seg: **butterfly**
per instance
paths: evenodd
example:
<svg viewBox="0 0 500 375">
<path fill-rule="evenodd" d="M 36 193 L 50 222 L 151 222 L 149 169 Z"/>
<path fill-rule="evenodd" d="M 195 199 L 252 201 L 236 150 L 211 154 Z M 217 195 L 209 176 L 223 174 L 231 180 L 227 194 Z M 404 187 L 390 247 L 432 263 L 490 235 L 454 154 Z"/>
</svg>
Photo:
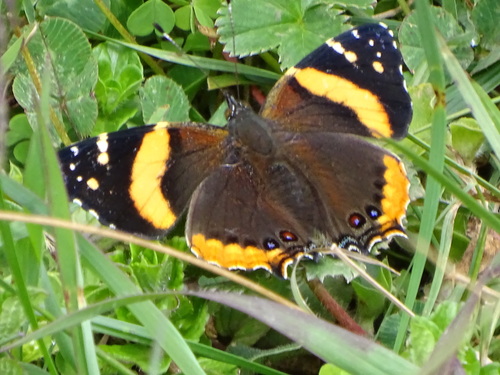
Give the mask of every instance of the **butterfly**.
<svg viewBox="0 0 500 375">
<path fill-rule="evenodd" d="M 412 115 L 412 106 L 402 73 L 402 57 L 396 46 L 392 32 L 384 24 L 367 24 L 353 29 L 329 40 L 287 71 L 270 91 L 259 114 L 233 98 L 228 99 L 231 114 L 225 128 L 190 122 L 171 123 L 165 122 L 103 134 L 60 150 L 59 157 L 69 197 L 96 216 L 105 225 L 142 236 L 156 238 L 166 235 L 187 211 L 186 238 L 191 250 L 199 257 L 225 268 L 247 270 L 264 269 L 286 278 L 288 266 L 301 256 L 312 257 L 318 248 L 335 244 L 345 249 L 367 253 L 375 243 L 404 235 L 403 222 L 409 200 L 409 183 L 402 163 L 394 154 L 365 139 L 388 137 L 398 139 L 405 137 Z"/>
</svg>

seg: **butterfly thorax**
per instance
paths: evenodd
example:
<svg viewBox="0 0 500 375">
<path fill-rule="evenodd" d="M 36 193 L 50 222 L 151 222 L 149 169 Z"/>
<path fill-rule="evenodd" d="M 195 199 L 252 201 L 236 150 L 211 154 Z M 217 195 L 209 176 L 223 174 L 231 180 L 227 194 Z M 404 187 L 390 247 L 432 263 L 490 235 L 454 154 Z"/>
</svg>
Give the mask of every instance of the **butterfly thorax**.
<svg viewBox="0 0 500 375">
<path fill-rule="evenodd" d="M 240 149 L 243 154 L 252 153 L 256 153 L 262 156 L 270 156 L 274 154 L 276 147 L 275 142 L 273 139 L 268 121 L 257 114 L 251 109 L 242 105 L 241 105 L 228 122 L 228 127 L 229 133 L 234 145 Z"/>
</svg>

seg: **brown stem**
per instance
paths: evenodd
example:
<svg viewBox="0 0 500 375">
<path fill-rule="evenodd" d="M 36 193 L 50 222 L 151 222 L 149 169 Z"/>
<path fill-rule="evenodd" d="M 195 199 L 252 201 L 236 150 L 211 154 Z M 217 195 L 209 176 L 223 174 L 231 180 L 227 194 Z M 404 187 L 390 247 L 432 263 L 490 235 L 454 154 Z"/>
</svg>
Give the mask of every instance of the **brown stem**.
<svg viewBox="0 0 500 375">
<path fill-rule="evenodd" d="M 346 329 L 355 334 L 368 337 L 369 335 L 342 307 L 328 292 L 322 283 L 318 279 L 314 279 L 309 281 L 309 285 L 312 291 L 322 304 L 338 322 L 338 325 Z"/>
</svg>

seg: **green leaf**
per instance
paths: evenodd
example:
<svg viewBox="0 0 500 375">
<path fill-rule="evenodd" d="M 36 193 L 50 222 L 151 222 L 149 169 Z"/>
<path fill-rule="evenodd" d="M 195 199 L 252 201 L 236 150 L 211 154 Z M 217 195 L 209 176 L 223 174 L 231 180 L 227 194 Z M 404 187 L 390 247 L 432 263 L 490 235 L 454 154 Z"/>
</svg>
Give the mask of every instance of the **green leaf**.
<svg viewBox="0 0 500 375">
<path fill-rule="evenodd" d="M 410 326 L 410 353 L 414 362 L 418 364 L 424 364 L 435 349 L 436 344 L 445 330 L 449 328 L 451 323 L 457 315 L 459 305 L 451 301 L 446 301 L 439 305 L 438 304 L 436 311 L 429 317 L 417 316 L 412 319 Z"/>
<path fill-rule="evenodd" d="M 437 341 L 441 333 L 441 331 L 437 325 L 428 318 L 419 316 L 414 316 L 409 327 L 411 332 L 409 337 L 411 344 L 411 350 L 410 350 L 412 361 L 417 364 L 423 364 L 429 357 L 432 352 Z"/>
<path fill-rule="evenodd" d="M 184 296 L 177 296 L 177 304 L 173 312 L 170 317 L 172 321 L 179 329 L 184 338 L 198 342 L 205 333 L 205 329 L 210 317 L 208 310 L 208 303 L 204 300 L 194 300 Z M 181 264 L 178 260 L 176 264 Z"/>
<path fill-rule="evenodd" d="M 500 373 L 500 363 L 496 362 L 489 364 L 481 368 L 480 373 L 480 375 L 496 375 Z M 464 367 L 467 371 L 470 368 L 464 366 Z M 473 357 L 473 361 L 475 359 L 477 362 L 477 357 Z M 475 373 L 472 371 L 468 372 L 471 373 Z"/>
<path fill-rule="evenodd" d="M 181 122 L 189 120 L 189 110 L 190 106 L 189 101 L 182 88 L 172 80 L 163 76 L 154 76 L 147 80 L 140 92 L 141 104 L 143 111 L 143 119 L 146 124 L 155 123 L 161 121 Z"/>
<path fill-rule="evenodd" d="M 117 360 L 130 364 L 135 364 L 143 371 L 146 373 L 150 373 L 151 351 L 149 347 L 143 345 L 128 343 L 129 344 L 117 345 L 100 345 L 99 348 L 110 355 Z M 171 363 L 171 358 L 164 356 L 160 359 L 160 363 L 156 363 L 155 370 L 159 373 L 166 373 Z"/>
<path fill-rule="evenodd" d="M 209 51 L 210 49 L 210 42 L 207 36 L 204 35 L 198 32 L 189 34 L 186 40 L 183 50 L 187 52 L 194 51 Z"/>
<path fill-rule="evenodd" d="M 370 284 L 362 278 L 358 278 L 354 280 L 352 284 L 358 298 L 359 309 L 358 310 L 358 315 L 364 318 L 363 320 L 369 319 L 371 324 L 376 317 L 383 312 L 386 300 L 386 297 L 379 292 Z M 387 276 L 388 271 L 380 267 L 368 266 L 368 270 L 373 278 L 386 289 L 390 291 L 390 285 L 388 285 Z"/>
<path fill-rule="evenodd" d="M 25 38 L 30 30 L 27 28 L 22 36 L 12 43 L 6 51 L 1 55 L 0 60 L 0 65 L 4 71 L 2 72 L 7 72 L 14 63 L 18 57 L 22 46 L 24 38 Z"/>
<path fill-rule="evenodd" d="M 157 307 L 151 301 L 128 305 L 128 308 L 141 323 L 154 340 L 156 340 L 166 353 L 168 353 L 176 363 L 185 373 L 192 374 L 203 374 L 194 356 L 178 331 L 175 327 Z M 83 238 L 79 236 L 79 243 L 83 258 L 86 264 L 94 273 L 98 274 L 114 293 L 118 296 L 123 296 L 127 294 L 135 294 L 140 293 L 140 289 L 132 282 L 128 276 L 124 273 L 103 254 Z"/>
<path fill-rule="evenodd" d="M 254 345 L 259 340 L 263 338 L 265 334 L 269 332 L 269 327 L 255 319 L 250 319 L 245 317 L 245 318 L 241 320 L 241 324 L 238 328 L 234 333 L 232 342 L 233 346 L 234 344 L 250 346 Z"/>
<path fill-rule="evenodd" d="M 369 9 L 371 9 L 373 5 L 373 1 L 369 0 L 343 0 L 345 1 L 340 0 L 336 0 L 335 3 L 337 6 L 341 6 L 347 8 Z"/>
<path fill-rule="evenodd" d="M 377 333 L 377 341 L 386 347 L 393 347 L 397 336 L 399 324 L 401 320 L 401 314 L 392 314 L 385 317 L 380 326 Z"/>
<path fill-rule="evenodd" d="M 455 151 L 458 152 L 462 159 L 468 163 L 472 162 L 483 144 L 485 140 L 485 136 L 476 120 L 472 118 L 462 118 L 449 124 L 452 140 L 452 145 Z"/>
<path fill-rule="evenodd" d="M 212 28 L 214 27 L 214 22 L 212 21 L 216 18 L 218 9 L 220 8 L 220 0 L 193 0 L 193 9 L 197 19 L 200 24 L 205 27 Z"/>
<path fill-rule="evenodd" d="M 433 24 L 443 36 L 463 68 L 467 68 L 473 60 L 473 52 L 471 46 L 473 37 L 473 33 L 465 33 L 453 16 L 441 8 L 436 7 L 432 7 L 431 12 Z M 417 12 L 412 12 L 402 23 L 399 32 L 399 38 L 401 46 L 401 50 L 406 64 L 410 70 L 415 71 L 425 63 L 425 55 L 420 34 L 417 30 Z"/>
<path fill-rule="evenodd" d="M 474 68 L 470 74 L 474 74 L 483 70 L 499 62 L 500 60 L 500 47 L 498 47 L 493 49 L 490 53 L 483 57 L 481 57 L 481 59 Z"/>
<path fill-rule="evenodd" d="M 433 109 L 436 99 L 434 91 L 431 84 L 427 83 L 424 83 L 417 86 L 413 86 L 408 89 L 411 96 L 413 108 L 413 117 L 410 126 L 410 130 L 413 135 L 417 136 L 426 143 L 429 143 L 430 137 L 429 130 L 430 132 L 429 126 L 432 120 Z"/>
<path fill-rule="evenodd" d="M 22 327 L 25 323 L 26 319 L 22 306 L 19 301 L 18 297 L 7 297 L 3 302 L 0 309 L 0 337 L 8 337 L 12 335 L 17 332 L 22 331 Z"/>
<path fill-rule="evenodd" d="M 223 362 L 201 357 L 199 360 L 201 367 L 205 370 L 207 374 L 215 374 L 234 375 L 238 375 L 242 373 L 242 372 L 237 366 L 226 363 Z"/>
<path fill-rule="evenodd" d="M 217 15 L 217 11 L 221 4 L 220 0 L 193 0 L 191 4 L 184 2 L 184 5 L 176 9 L 175 14 L 175 22 L 176 26 L 185 31 L 191 31 L 191 33 L 196 33 L 197 29 L 197 25 L 207 29 L 214 29 L 214 20 Z"/>
<path fill-rule="evenodd" d="M 324 365 L 323 365 L 320 370 L 319 375 L 350 375 L 350 373 L 345 371 L 338 367 L 328 363 Z"/>
<path fill-rule="evenodd" d="M 482 88 L 475 82 L 470 80 L 470 78 L 461 68 L 456 58 L 447 47 L 442 40 L 439 40 L 444 62 L 448 71 L 453 78 L 460 93 L 465 101 L 468 105 L 481 128 L 494 152 L 498 155 L 500 154 L 500 112 L 491 99 Z"/>
<path fill-rule="evenodd" d="M 340 33 L 346 17 L 341 15 L 341 11 L 322 1 L 316 0 L 241 0 L 231 4 L 231 13 L 226 6 L 219 11 L 221 15 L 216 22 L 221 43 L 225 44 L 224 50 L 238 56 L 246 56 L 277 48 L 283 68 L 291 67 L 307 54 L 331 37 Z"/>
<path fill-rule="evenodd" d="M 193 28 L 192 27 L 192 7 L 188 5 L 176 9 L 175 14 L 175 25 L 179 28 L 183 30 L 188 31 Z"/>
<path fill-rule="evenodd" d="M 0 358 L 0 373 L 4 374 L 15 375 L 25 375 L 26 373 L 17 361 L 13 359 L 4 356 L 4 357 Z"/>
<path fill-rule="evenodd" d="M 459 307 L 458 303 L 451 301 L 445 301 L 438 305 L 435 310 L 431 316 L 432 321 L 434 322 L 439 329 L 443 332 L 448 328 L 450 324 L 457 315 L 458 311 L 459 311 Z"/>
<path fill-rule="evenodd" d="M 76 130 L 83 134 L 88 134 L 94 123 L 97 116 L 97 103 L 91 94 L 97 81 L 97 65 L 91 53 L 90 45 L 83 32 L 73 23 L 67 20 L 56 18 L 49 18 L 40 23 L 39 29 L 29 41 L 28 47 L 36 68 L 36 73 L 40 78 L 44 70 L 48 72 L 53 90 L 51 94 L 50 103 L 56 114 L 69 127 L 74 126 Z M 38 93 L 24 62 L 18 64 L 19 72 L 14 80 L 13 91 L 17 101 L 25 110 L 31 124 L 36 124 L 36 111 Z"/>
<path fill-rule="evenodd" d="M 206 16 L 212 18 L 210 19 L 215 19 L 217 16 L 218 10 L 219 10 L 221 6 L 221 2 L 218 0 L 194 0 L 192 1 L 193 7 L 199 11 L 200 11 L 206 14 Z"/>
<path fill-rule="evenodd" d="M 93 0 L 80 0 L 76 1 L 68 0 L 45 0 L 43 1 L 36 2 L 36 8 L 42 15 L 49 16 L 55 16 L 68 19 L 72 21 L 82 28 L 96 32 L 98 32 L 102 30 L 106 22 L 106 17 L 95 3 Z M 103 2 L 108 8 L 110 5 L 110 0 L 103 0 Z"/>
<path fill-rule="evenodd" d="M 230 308 L 226 306 L 213 306 L 211 313 L 218 318 L 214 322 L 215 328 L 219 335 L 232 338 L 231 342 L 231 346 L 238 345 L 243 345 L 247 346 L 253 344 L 263 337 L 265 333 L 269 331 L 269 327 L 255 319 L 247 316 L 241 312 Z"/>
<path fill-rule="evenodd" d="M 6 135 L 6 145 L 10 147 L 14 147 L 14 155 L 17 160 L 23 164 L 26 160 L 27 154 L 29 146 L 29 142 L 33 133 L 32 129 L 29 123 L 27 116 L 24 114 L 19 114 L 13 117 L 12 117 L 9 123 L 9 129 Z"/>
<path fill-rule="evenodd" d="M 144 0 L 112 0 L 110 3 L 110 11 L 122 25 L 126 25 L 127 20 L 131 13 L 140 6 L 144 3 Z M 99 35 L 106 35 L 110 37 L 122 38 L 120 33 L 109 21 L 103 31 Z M 97 3 L 98 1 L 93 0 Z"/>
<path fill-rule="evenodd" d="M 481 37 L 480 43 L 484 48 L 492 50 L 500 48 L 500 2 L 496 0 L 479 0 L 471 13 L 472 19 Z"/>
<path fill-rule="evenodd" d="M 427 144 L 431 143 L 431 124 L 434 111 L 434 107 L 436 100 L 436 96 L 432 86 L 430 83 L 424 83 L 417 86 L 413 86 L 408 89 L 412 99 L 413 109 L 413 117 L 410 126 L 410 133 L 421 141 Z M 424 154 L 426 150 L 412 142 L 410 139 L 406 139 L 401 142 L 409 148 L 420 155 Z M 446 133 L 446 143 L 448 146 L 451 142 L 450 134 Z"/>
<path fill-rule="evenodd" d="M 160 0 L 149 0 L 136 9 L 130 16 L 127 21 L 127 27 L 132 34 L 139 36 L 147 36 L 155 30 L 154 24 L 159 24 L 166 33 L 168 33 L 173 29 L 175 22 L 175 17 L 174 13 L 170 7 Z"/>
<path fill-rule="evenodd" d="M 306 264 L 306 274 L 307 280 L 311 280 L 318 279 L 323 282 L 326 277 L 335 277 L 340 276 L 344 277 L 347 282 L 351 282 L 355 278 L 358 276 L 357 272 L 353 270 L 353 268 L 345 264 L 342 260 L 335 258 L 331 256 L 324 256 L 320 262 L 311 262 L 303 263 Z"/>
<path fill-rule="evenodd" d="M 416 366 L 389 350 L 363 337 L 355 335 L 339 327 L 322 320 L 311 314 L 257 297 L 233 293 L 211 292 L 188 292 L 191 294 L 217 302 L 239 310 L 257 319 L 286 336 L 326 362 L 332 363 L 349 372 L 357 374 L 385 375 L 398 374 L 408 374 L 416 372 Z"/>
<path fill-rule="evenodd" d="M 95 95 L 99 103 L 100 112 L 97 125 L 93 132 L 94 134 L 109 131 L 113 131 L 117 130 L 129 119 L 136 114 L 139 108 L 134 99 L 143 79 L 143 68 L 138 54 L 134 51 L 124 47 L 111 43 L 100 43 L 93 51 L 99 67 L 99 80 L 95 90 Z"/>
</svg>

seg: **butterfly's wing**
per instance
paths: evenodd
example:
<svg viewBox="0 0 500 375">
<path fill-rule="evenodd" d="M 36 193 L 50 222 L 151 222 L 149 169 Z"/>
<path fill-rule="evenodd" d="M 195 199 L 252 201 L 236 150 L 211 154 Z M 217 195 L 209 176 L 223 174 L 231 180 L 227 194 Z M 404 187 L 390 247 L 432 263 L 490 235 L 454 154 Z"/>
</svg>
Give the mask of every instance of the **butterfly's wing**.
<svg viewBox="0 0 500 375">
<path fill-rule="evenodd" d="M 350 134 L 320 133 L 312 132 L 292 136 L 293 140 L 283 143 L 283 151 L 292 165 L 297 165 L 302 171 L 310 185 L 317 195 L 327 213 L 327 228 L 326 237 L 343 248 L 366 252 L 377 242 L 388 239 L 395 235 L 404 236 L 402 223 L 409 200 L 409 183 L 402 163 L 395 155 L 359 137 Z"/>
<path fill-rule="evenodd" d="M 221 128 L 189 123 L 158 123 L 157 125 L 145 126 L 101 135 L 81 142 L 61 150 L 59 156 L 66 186 L 70 198 L 95 215 L 104 224 L 114 228 L 149 237 L 156 237 L 162 235 L 172 227 L 186 208 L 193 192 L 203 179 L 220 165 L 224 157 L 224 141 L 227 136 L 227 131 Z"/>
<path fill-rule="evenodd" d="M 285 128 L 294 132 L 327 131 L 368 136 L 401 138 L 405 136 L 412 113 L 410 98 L 406 89 L 402 73 L 402 57 L 395 44 L 392 33 L 382 24 L 369 24 L 351 30 L 331 39 L 307 56 L 294 67 L 288 70 L 270 92 L 261 112 L 263 117 L 275 120 L 281 130 Z"/>
<path fill-rule="evenodd" d="M 312 247 L 319 228 L 325 230 L 321 203 L 303 176 L 285 162 L 270 162 L 267 168 L 260 168 L 243 161 L 235 165 L 223 166 L 210 175 L 198 188 L 194 194 L 189 208 L 186 229 L 187 239 L 193 251 L 199 256 L 210 262 L 226 268 L 248 270 L 262 268 L 286 277 L 287 266 L 300 255 L 308 252 Z"/>
</svg>

